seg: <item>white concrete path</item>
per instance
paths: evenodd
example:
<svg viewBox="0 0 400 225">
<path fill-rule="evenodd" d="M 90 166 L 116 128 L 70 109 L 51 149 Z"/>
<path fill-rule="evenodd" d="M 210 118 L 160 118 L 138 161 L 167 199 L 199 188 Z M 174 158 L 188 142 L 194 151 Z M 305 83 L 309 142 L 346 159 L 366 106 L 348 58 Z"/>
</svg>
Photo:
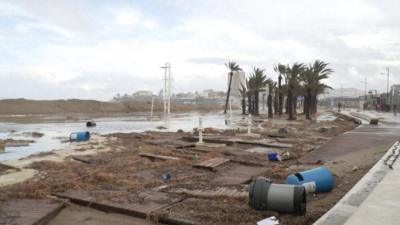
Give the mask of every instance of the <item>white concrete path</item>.
<svg viewBox="0 0 400 225">
<path fill-rule="evenodd" d="M 400 225 L 400 158 L 393 164 L 393 169 L 389 169 L 384 163 L 384 159 L 391 154 L 392 150 L 400 142 L 397 142 L 375 165 L 334 207 L 313 224 L 316 225 L 396 225 Z"/>
</svg>

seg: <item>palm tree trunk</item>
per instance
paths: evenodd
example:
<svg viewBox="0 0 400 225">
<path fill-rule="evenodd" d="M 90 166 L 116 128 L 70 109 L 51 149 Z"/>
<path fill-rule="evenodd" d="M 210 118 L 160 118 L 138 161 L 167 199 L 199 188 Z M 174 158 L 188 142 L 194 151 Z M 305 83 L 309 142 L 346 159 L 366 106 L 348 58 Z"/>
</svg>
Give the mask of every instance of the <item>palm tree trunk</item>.
<svg viewBox="0 0 400 225">
<path fill-rule="evenodd" d="M 312 103 L 313 101 L 312 108 L 312 112 L 313 114 L 317 113 L 317 103 L 318 105 L 317 95 L 315 92 L 312 96 Z"/>
<path fill-rule="evenodd" d="M 258 115 L 259 113 L 259 91 L 256 91 L 255 94 L 255 114 Z"/>
<path fill-rule="evenodd" d="M 252 102 L 252 95 L 250 92 L 248 95 L 248 113 L 251 114 L 253 113 Z"/>
<path fill-rule="evenodd" d="M 293 104 L 294 114 L 296 118 L 297 116 L 297 101 L 298 103 L 297 99 L 298 101 L 298 96 L 297 95 L 293 95 L 293 99 L 292 102 L 293 100 Z"/>
<path fill-rule="evenodd" d="M 288 114 L 289 112 L 289 93 L 286 98 L 285 105 L 285 114 Z"/>
<path fill-rule="evenodd" d="M 279 115 L 283 115 L 283 102 L 284 104 L 283 99 L 283 94 L 281 93 L 279 93 L 279 104 L 278 111 Z"/>
<path fill-rule="evenodd" d="M 288 120 L 295 120 L 293 104 L 293 94 L 291 89 L 289 88 L 288 92 L 287 101 L 288 114 L 289 116 Z"/>
<path fill-rule="evenodd" d="M 272 103 L 272 96 L 270 92 L 267 99 L 268 111 L 268 118 L 273 118 L 273 114 Z"/>
<path fill-rule="evenodd" d="M 275 90 L 274 101 L 274 114 L 277 115 L 278 115 L 278 102 L 279 104 L 278 99 L 278 92 L 279 91 Z"/>
<path fill-rule="evenodd" d="M 230 72 L 230 76 L 228 89 L 227 94 L 225 107 L 224 111 L 225 115 L 227 113 L 227 109 L 229 101 L 230 95 L 231 87 L 233 72 Z"/>
<path fill-rule="evenodd" d="M 246 113 L 246 100 L 245 96 L 242 96 L 242 105 L 241 103 L 242 107 L 242 115 L 245 115 Z"/>
<path fill-rule="evenodd" d="M 312 108 L 312 96 L 311 91 L 308 87 L 307 92 L 307 94 L 305 99 L 307 102 L 307 106 L 305 106 L 305 109 L 306 119 L 311 120 L 311 116 L 310 115 Z"/>
</svg>

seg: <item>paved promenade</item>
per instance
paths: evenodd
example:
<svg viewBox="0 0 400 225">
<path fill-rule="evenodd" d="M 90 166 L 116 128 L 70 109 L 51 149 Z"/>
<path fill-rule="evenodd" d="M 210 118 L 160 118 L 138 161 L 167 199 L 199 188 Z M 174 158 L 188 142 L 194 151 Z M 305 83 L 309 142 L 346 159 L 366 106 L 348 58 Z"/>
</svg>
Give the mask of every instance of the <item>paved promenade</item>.
<svg viewBox="0 0 400 225">
<path fill-rule="evenodd" d="M 386 153 L 350 191 L 329 211 L 317 221 L 313 225 L 396 225 L 400 224 L 400 158 L 393 164 L 393 169 L 389 169 L 384 163 L 384 159 L 392 152 L 392 149 L 397 147 L 397 141 L 400 140 L 400 125 L 385 123 L 377 126 L 369 125 L 364 124 L 354 130 L 341 135 L 334 139 L 326 145 L 325 150 L 321 149 L 320 157 L 325 157 L 326 154 L 332 157 L 336 154 L 342 154 L 346 157 L 346 152 L 343 148 L 347 149 L 352 152 L 356 151 L 368 151 L 376 152 L 388 149 Z M 315 159 L 316 155 L 311 155 L 307 158 Z M 313 153 L 318 155 L 318 152 Z M 335 145 L 337 149 L 335 152 Z"/>
</svg>

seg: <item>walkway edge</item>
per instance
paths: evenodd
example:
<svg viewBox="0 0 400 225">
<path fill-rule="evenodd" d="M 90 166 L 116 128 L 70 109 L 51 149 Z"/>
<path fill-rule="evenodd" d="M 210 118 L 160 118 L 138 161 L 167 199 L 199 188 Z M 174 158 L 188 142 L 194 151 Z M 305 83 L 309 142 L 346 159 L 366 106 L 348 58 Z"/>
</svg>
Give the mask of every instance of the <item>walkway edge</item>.
<svg viewBox="0 0 400 225">
<path fill-rule="evenodd" d="M 368 171 L 347 194 L 333 207 L 312 225 L 342 225 L 355 213 L 358 208 L 362 203 L 369 195 L 386 175 L 390 169 L 384 164 L 384 160 L 387 156 L 391 154 L 392 150 L 399 143 L 397 140 L 392 146 L 378 162 Z"/>
</svg>

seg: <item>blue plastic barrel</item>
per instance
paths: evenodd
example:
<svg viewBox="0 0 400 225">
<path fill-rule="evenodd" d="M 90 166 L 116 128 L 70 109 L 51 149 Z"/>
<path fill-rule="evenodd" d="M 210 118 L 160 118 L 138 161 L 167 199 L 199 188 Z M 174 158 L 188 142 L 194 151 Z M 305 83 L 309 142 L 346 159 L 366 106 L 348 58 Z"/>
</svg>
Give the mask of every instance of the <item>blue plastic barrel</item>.
<svg viewBox="0 0 400 225">
<path fill-rule="evenodd" d="M 320 167 L 297 173 L 293 175 L 289 175 L 286 180 L 286 184 L 302 185 L 303 183 L 314 182 L 316 187 L 316 192 L 329 192 L 333 189 L 334 185 L 334 179 L 332 174 L 327 168 L 323 167 Z"/>
<path fill-rule="evenodd" d="M 269 154 L 268 152 L 268 157 L 269 161 L 278 161 L 278 153 L 276 152 L 270 152 Z"/>
<path fill-rule="evenodd" d="M 90 139 L 90 134 L 87 130 L 86 132 L 77 132 L 71 133 L 69 137 L 70 139 L 70 141 L 75 141 L 79 142 L 82 141 L 86 141 Z"/>
</svg>

